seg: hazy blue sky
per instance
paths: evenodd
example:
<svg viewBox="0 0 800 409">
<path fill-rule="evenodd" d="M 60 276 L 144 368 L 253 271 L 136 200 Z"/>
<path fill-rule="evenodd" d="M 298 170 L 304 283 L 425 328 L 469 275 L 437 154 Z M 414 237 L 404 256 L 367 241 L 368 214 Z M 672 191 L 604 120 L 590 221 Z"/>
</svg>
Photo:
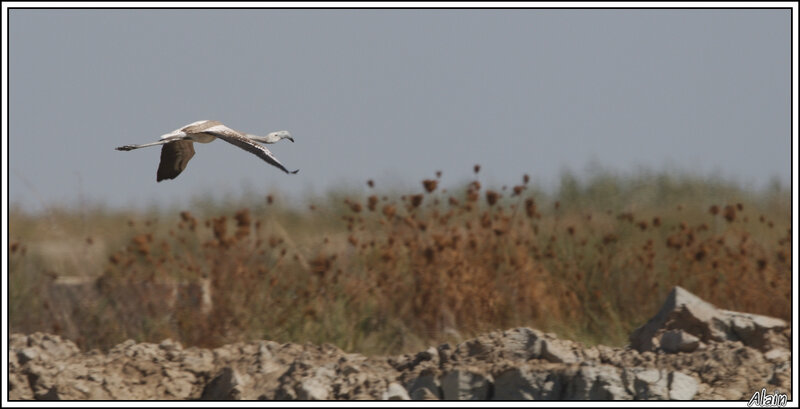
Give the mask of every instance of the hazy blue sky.
<svg viewBox="0 0 800 409">
<path fill-rule="evenodd" d="M 484 182 L 512 185 L 526 172 L 538 183 L 553 184 L 565 168 L 581 173 L 592 162 L 626 174 L 643 166 L 721 176 L 754 187 L 766 186 L 774 176 L 788 185 L 791 173 L 791 10 L 251 10 L 11 10 L 9 18 L 9 189 L 11 202 L 36 210 L 45 205 L 101 202 L 115 207 L 184 204 L 194 197 L 210 193 L 219 198 L 249 190 L 259 194 L 277 190 L 297 197 L 345 185 L 361 186 L 369 177 L 383 185 L 413 186 L 442 169 L 445 186 L 467 181 L 473 164 L 481 163 Z M 160 147 L 118 153 L 113 147 L 155 141 L 160 135 L 200 119 L 215 119 L 241 131 L 257 134 L 288 128 L 296 138 L 269 147 L 288 168 L 301 168 L 299 175 L 285 175 L 254 156 L 221 141 L 196 146 L 196 155 L 178 179 L 155 183 Z"/>
</svg>

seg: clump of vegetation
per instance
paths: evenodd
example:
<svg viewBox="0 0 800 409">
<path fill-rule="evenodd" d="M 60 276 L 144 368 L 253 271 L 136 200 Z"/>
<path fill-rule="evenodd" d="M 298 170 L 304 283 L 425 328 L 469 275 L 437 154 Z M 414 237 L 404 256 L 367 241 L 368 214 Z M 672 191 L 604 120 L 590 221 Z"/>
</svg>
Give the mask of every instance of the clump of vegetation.
<svg viewBox="0 0 800 409">
<path fill-rule="evenodd" d="M 396 194 L 380 193 L 371 179 L 364 192 L 311 200 L 302 212 L 283 205 L 276 194 L 233 208 L 208 204 L 200 210 L 160 214 L 93 210 L 90 214 L 57 210 L 34 216 L 13 208 L 10 215 L 10 316 L 12 332 L 49 331 L 71 338 L 85 348 L 107 348 L 128 338 L 155 343 L 169 337 L 186 344 L 208 347 L 257 338 L 296 342 L 333 343 L 346 350 L 375 354 L 404 352 L 440 342 L 455 342 L 483 331 L 522 326 L 534 327 L 593 344 L 624 345 L 630 332 L 654 314 L 670 289 L 678 284 L 721 308 L 791 318 L 791 200 L 787 190 L 748 192 L 723 182 L 656 174 L 625 178 L 601 173 L 585 182 L 566 174 L 557 193 L 549 195 L 531 186 L 527 174 L 514 187 L 484 188 L 478 178 L 480 167 L 475 165 L 476 178 L 453 192 L 441 188 L 441 172 L 419 184 L 419 191 Z"/>
</svg>

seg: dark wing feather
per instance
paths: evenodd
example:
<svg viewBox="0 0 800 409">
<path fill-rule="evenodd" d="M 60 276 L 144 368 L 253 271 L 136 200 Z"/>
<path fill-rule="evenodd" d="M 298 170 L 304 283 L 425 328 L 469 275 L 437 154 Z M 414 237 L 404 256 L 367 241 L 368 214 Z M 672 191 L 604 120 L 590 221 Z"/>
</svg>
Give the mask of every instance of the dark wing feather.
<svg viewBox="0 0 800 409">
<path fill-rule="evenodd" d="M 194 156 L 195 153 L 192 140 L 179 140 L 162 145 L 160 162 L 157 173 L 157 182 L 167 179 L 173 179 L 179 175 L 186 167 L 190 159 Z"/>
<path fill-rule="evenodd" d="M 277 159 L 270 151 L 261 145 L 241 135 L 232 133 L 212 131 L 203 131 L 203 133 L 209 134 L 250 152 L 258 156 L 268 163 L 284 171 L 284 172 L 294 174 L 298 172 L 299 170 L 290 171 L 283 165 Z"/>
</svg>

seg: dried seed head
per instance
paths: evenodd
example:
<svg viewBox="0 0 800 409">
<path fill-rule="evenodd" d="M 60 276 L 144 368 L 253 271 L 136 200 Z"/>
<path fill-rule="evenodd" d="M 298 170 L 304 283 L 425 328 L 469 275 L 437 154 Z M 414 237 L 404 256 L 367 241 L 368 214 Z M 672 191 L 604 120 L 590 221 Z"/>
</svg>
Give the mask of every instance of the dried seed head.
<svg viewBox="0 0 800 409">
<path fill-rule="evenodd" d="M 425 189 L 428 193 L 433 192 L 436 188 L 438 184 L 438 182 L 439 181 L 435 180 L 428 179 L 423 181 L 423 185 Z"/>
<path fill-rule="evenodd" d="M 533 198 L 527 198 L 525 204 L 526 213 L 529 218 L 533 218 L 537 215 L 535 202 Z"/>
<path fill-rule="evenodd" d="M 394 216 L 396 212 L 396 211 L 395 207 L 389 204 L 388 204 L 383 207 L 382 211 L 384 215 L 388 218 L 390 218 Z"/>
<path fill-rule="evenodd" d="M 212 219 L 213 230 L 215 238 L 221 242 L 219 243 L 224 243 L 226 236 L 226 216 L 222 216 L 219 218 Z"/>
<path fill-rule="evenodd" d="M 312 272 L 319 276 L 319 277 L 323 277 L 327 271 L 331 268 L 332 262 L 332 258 L 325 257 L 323 254 L 319 254 L 318 256 L 311 261 L 309 266 Z"/>
<path fill-rule="evenodd" d="M 736 210 L 735 206 L 727 205 L 724 210 L 724 217 L 728 222 L 732 222 L 735 220 L 736 216 Z"/>
<path fill-rule="evenodd" d="M 368 201 L 367 206 L 370 211 L 374 211 L 375 209 L 375 207 L 378 201 L 378 199 L 376 195 L 372 195 L 368 197 Z"/>
<path fill-rule="evenodd" d="M 245 208 L 240 210 L 236 212 L 235 217 L 236 223 L 237 221 L 237 226 L 241 227 L 245 226 L 249 226 L 249 225 L 251 221 L 250 213 L 249 209 Z"/>
<path fill-rule="evenodd" d="M 495 204 L 497 202 L 501 195 L 495 191 L 489 190 L 486 193 L 486 197 L 487 203 L 491 206 Z"/>
<path fill-rule="evenodd" d="M 707 254 L 707 253 L 704 247 L 702 247 L 696 251 L 694 255 L 694 259 L 697 261 L 700 261 L 704 259 Z"/>
<path fill-rule="evenodd" d="M 603 237 L 603 244 L 606 245 L 616 242 L 618 239 L 618 238 L 615 234 L 611 233 L 609 233 Z"/>
</svg>

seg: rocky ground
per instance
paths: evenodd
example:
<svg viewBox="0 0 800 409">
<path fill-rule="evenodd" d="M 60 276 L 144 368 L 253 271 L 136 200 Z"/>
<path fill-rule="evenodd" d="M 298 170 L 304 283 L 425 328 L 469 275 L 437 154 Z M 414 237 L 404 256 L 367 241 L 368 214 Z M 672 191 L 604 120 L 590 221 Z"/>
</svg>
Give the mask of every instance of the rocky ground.
<svg viewBox="0 0 800 409">
<path fill-rule="evenodd" d="M 12 334 L 9 341 L 9 400 L 48 399 L 121 399 L 132 400 L 155 399 L 289 399 L 314 400 L 389 399 L 503 400 L 544 399 L 577 400 L 640 399 L 704 399 L 749 400 L 755 391 L 786 393 L 791 400 L 791 330 L 784 320 L 718 309 L 677 286 L 657 315 L 631 335 L 629 347 L 586 346 L 526 327 L 489 333 L 456 345 L 443 344 L 414 354 L 386 357 L 368 357 L 343 351 L 331 345 L 280 344 L 270 341 L 231 344 L 215 349 L 185 348 L 170 339 L 159 344 L 123 342 L 104 354 L 98 351 L 81 352 L 73 342 L 48 334 Z"/>
</svg>

